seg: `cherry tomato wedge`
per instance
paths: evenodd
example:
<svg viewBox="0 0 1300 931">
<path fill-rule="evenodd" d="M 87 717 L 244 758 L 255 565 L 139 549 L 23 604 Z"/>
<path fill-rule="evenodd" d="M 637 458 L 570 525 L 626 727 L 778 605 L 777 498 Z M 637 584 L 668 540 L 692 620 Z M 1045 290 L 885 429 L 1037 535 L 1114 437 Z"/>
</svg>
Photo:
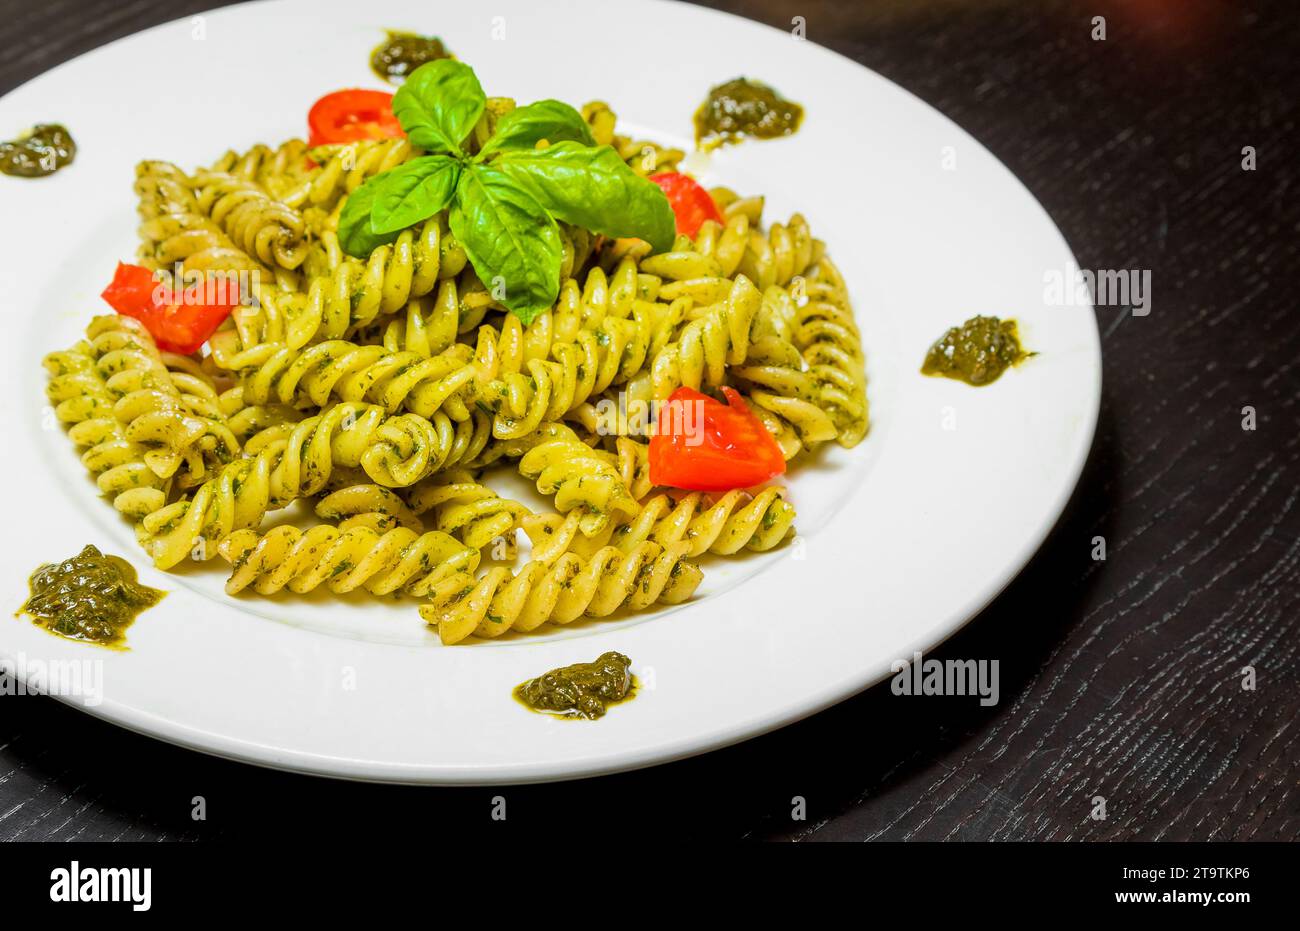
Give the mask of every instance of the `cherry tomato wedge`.
<svg viewBox="0 0 1300 931">
<path fill-rule="evenodd" d="M 118 313 L 140 320 L 152 335 L 159 349 L 189 355 L 197 351 L 229 315 L 240 300 L 239 284 L 233 280 L 222 282 L 211 280 L 175 296 L 167 286 L 155 279 L 152 271 L 142 266 L 119 263 L 113 280 L 100 295 Z"/>
<path fill-rule="evenodd" d="M 156 280 L 152 271 L 142 266 L 128 264 L 119 262 L 113 280 L 100 295 L 118 313 L 134 317 L 141 309 L 149 307 L 154 301 L 155 292 L 160 283 Z"/>
<path fill-rule="evenodd" d="M 729 403 L 724 404 L 689 388 L 677 388 L 660 410 L 655 431 L 649 445 L 650 480 L 655 484 L 699 491 L 723 491 L 754 486 L 785 472 L 785 462 L 779 446 L 758 418 L 751 412 L 738 392 L 728 387 L 721 388 Z"/>
<path fill-rule="evenodd" d="M 309 145 L 343 143 L 369 139 L 395 138 L 403 136 L 403 130 L 392 110 L 393 95 L 382 91 L 359 89 L 345 89 L 325 95 L 314 104 L 308 114 Z"/>
<path fill-rule="evenodd" d="M 722 223 L 723 217 L 712 197 L 704 187 L 687 175 L 674 172 L 666 172 L 650 176 L 649 180 L 658 185 L 664 192 L 675 214 L 677 233 L 694 237 L 704 221 L 711 220 Z"/>
</svg>

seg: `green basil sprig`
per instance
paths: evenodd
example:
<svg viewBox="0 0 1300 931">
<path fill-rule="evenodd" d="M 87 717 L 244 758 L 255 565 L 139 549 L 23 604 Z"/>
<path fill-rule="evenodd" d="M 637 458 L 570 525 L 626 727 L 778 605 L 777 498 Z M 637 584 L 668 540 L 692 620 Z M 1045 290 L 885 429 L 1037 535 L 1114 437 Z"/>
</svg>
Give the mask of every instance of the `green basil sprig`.
<svg viewBox="0 0 1300 931">
<path fill-rule="evenodd" d="M 660 187 L 634 173 L 610 146 L 597 146 L 586 121 L 569 104 L 545 99 L 510 111 L 498 120 L 494 133 L 472 157 L 461 148 L 485 110 L 486 97 L 471 67 L 447 58 L 418 67 L 394 95 L 393 110 L 412 144 L 428 153 L 369 179 L 349 195 L 339 218 L 339 240 L 345 253 L 365 258 L 379 245 L 394 242 L 402 230 L 448 208 L 450 230 L 463 247 L 478 276 L 525 325 L 556 301 L 562 249 L 557 220 L 615 237 L 636 237 L 648 241 L 656 252 L 670 248 L 675 236 L 675 217 Z"/>
</svg>

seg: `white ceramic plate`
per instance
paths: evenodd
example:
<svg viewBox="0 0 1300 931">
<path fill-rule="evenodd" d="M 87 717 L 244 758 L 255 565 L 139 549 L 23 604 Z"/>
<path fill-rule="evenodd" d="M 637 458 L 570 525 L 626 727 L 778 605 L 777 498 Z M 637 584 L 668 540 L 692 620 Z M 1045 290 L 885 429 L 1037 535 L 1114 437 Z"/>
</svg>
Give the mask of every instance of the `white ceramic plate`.
<svg viewBox="0 0 1300 931">
<path fill-rule="evenodd" d="M 1047 215 L 1007 169 L 946 118 L 883 78 L 808 41 L 731 16 L 673 3 L 584 0 L 561 5 L 502 0 L 490 6 L 395 0 L 330 5 L 293 1 L 242 6 L 172 23 L 111 44 L 51 71 L 0 100 L 0 134 L 8 136 L 37 121 L 63 120 L 81 145 L 75 165 L 47 180 L 0 179 L 0 283 L 5 321 L 2 409 L 9 532 L 0 539 L 0 588 L 10 611 L 25 599 L 27 576 L 38 563 L 66 557 L 88 542 L 134 559 L 145 582 L 172 592 L 129 630 L 129 652 L 112 652 L 61 640 L 22 620 L 0 620 L 0 655 L 23 672 L 51 659 L 102 661 L 102 702 L 87 710 L 129 728 L 218 755 L 289 769 L 363 779 L 445 784 L 538 781 L 604 773 L 675 759 L 745 739 L 815 712 L 882 680 L 894 660 L 936 645 L 982 609 L 1024 565 L 1050 530 L 1074 487 L 1093 436 L 1100 389 L 1099 341 L 1091 306 L 1053 307 L 1044 302 L 1044 273 L 1071 266 L 1072 254 Z M 96 492 L 46 405 L 41 356 L 77 340 L 116 261 L 136 251 L 133 165 L 143 158 L 162 158 L 192 169 L 226 150 L 303 133 L 306 110 L 321 93 L 345 86 L 379 86 L 366 63 L 385 26 L 440 34 L 494 95 L 610 101 L 625 129 L 689 148 L 692 111 L 711 85 L 741 74 L 765 80 L 807 107 L 804 126 L 794 138 L 731 147 L 713 156 L 702 179 L 766 196 L 769 221 L 801 210 L 847 276 L 867 351 L 873 428 L 858 449 L 834 451 L 790 477 L 801 537 L 774 555 L 708 563 L 700 597 L 688 606 L 633 620 L 588 623 L 514 639 L 442 648 L 414 610 L 357 600 L 229 598 L 222 593 L 224 563 L 167 575 L 149 568 L 128 526 Z M 550 667 L 593 658 L 611 648 L 630 654 L 645 689 L 596 723 L 559 722 L 531 714 L 512 701 L 511 686 Z M 1034 359 L 980 390 L 917 373 L 926 349 L 947 327 L 978 313 L 1015 317 Z"/>
</svg>

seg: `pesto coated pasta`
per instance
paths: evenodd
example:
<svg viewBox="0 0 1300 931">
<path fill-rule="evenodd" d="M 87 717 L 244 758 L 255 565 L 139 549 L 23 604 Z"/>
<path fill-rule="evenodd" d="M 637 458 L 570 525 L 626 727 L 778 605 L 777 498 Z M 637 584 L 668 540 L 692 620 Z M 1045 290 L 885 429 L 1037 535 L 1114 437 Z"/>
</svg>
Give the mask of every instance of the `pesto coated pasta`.
<svg viewBox="0 0 1300 931">
<path fill-rule="evenodd" d="M 46 355 L 44 364 L 51 377 L 46 391 L 58 421 L 69 426 L 69 436 L 75 445 L 86 448 L 80 459 L 95 478 L 100 491 L 112 499 L 114 507 L 126 517 L 137 520 L 162 507 L 167 499 L 167 482 L 145 464 L 145 447 L 128 439 L 125 427 L 113 413 L 114 400 L 96 366 L 88 344 L 82 343 L 69 350 Z"/>
<path fill-rule="evenodd" d="M 374 530 L 389 530 L 399 526 L 419 532 L 424 529 L 424 523 L 412 508 L 392 489 L 371 483 L 359 483 L 338 488 L 318 500 L 314 509 L 317 516 L 334 522 L 341 528 L 364 526 Z"/>
<path fill-rule="evenodd" d="M 601 548 L 588 559 L 569 553 L 552 563 L 530 562 L 514 575 L 501 568 L 492 569 L 476 582 L 467 573 L 448 577 L 432 585 L 430 602 L 419 610 L 436 627 L 444 644 L 457 643 L 472 634 L 490 639 L 512 630 L 526 633 L 545 623 L 567 624 L 583 616 L 604 617 L 621 608 L 642 609 L 657 601 L 673 605 L 688 599 L 698 585 L 702 574 L 694 564 L 682 559 L 687 545 L 679 544 L 665 548 L 647 542 L 626 554 L 614 547 Z"/>
<path fill-rule="evenodd" d="M 521 521 L 530 514 L 529 510 L 517 502 L 503 498 L 486 486 L 474 480 L 472 474 L 463 470 L 453 470 L 426 480 L 411 490 L 409 497 L 413 514 L 432 512 L 437 529 L 451 534 L 477 551 L 489 546 L 494 540 L 512 538 Z"/>
<path fill-rule="evenodd" d="M 434 469 L 439 446 L 432 423 L 409 415 L 390 417 L 378 406 L 343 402 L 298 423 L 269 428 L 263 433 L 275 435 L 256 454 L 234 461 L 197 489 L 191 499 L 175 502 L 146 516 L 142 523 L 151 555 L 160 568 L 170 568 L 188 556 L 201 562 L 213 555 L 203 541 L 217 543 L 233 531 L 256 526 L 268 511 L 282 508 L 301 497 L 313 495 L 324 488 L 336 466 L 360 467 L 377 483 L 388 487 L 412 484 Z M 247 445 L 256 446 L 259 435 Z"/>
<path fill-rule="evenodd" d="M 743 549 L 762 552 L 779 545 L 791 531 L 795 514 L 780 488 L 768 487 L 753 495 L 736 489 L 710 500 L 698 491 L 686 494 L 676 501 L 666 494 L 660 494 L 646 501 L 638 514 L 626 523 L 607 526 L 595 536 L 585 537 L 578 533 L 577 520 L 557 515 L 536 515 L 524 520 L 523 527 L 533 543 L 535 558 L 549 562 L 566 552 L 589 555 L 603 546 L 612 545 L 627 553 L 648 540 L 664 547 L 683 542 L 689 545 L 684 555 L 695 558 L 704 554 L 732 555 Z"/>
<path fill-rule="evenodd" d="M 711 561 L 777 549 L 794 535 L 794 493 L 768 479 L 815 456 L 827 443 L 853 448 L 870 429 L 864 351 L 844 278 L 802 214 L 765 223 L 763 199 L 719 187 L 698 193 L 711 206 L 698 221 L 663 224 L 659 178 L 677 174 L 683 151 L 622 135 L 611 107 L 597 100 L 576 111 L 554 100 L 520 107 L 509 98 L 484 97 L 449 148 L 415 132 L 371 138 L 317 136 L 232 150 L 192 172 L 158 159 L 139 162 L 133 182 L 140 220 L 138 260 L 159 290 L 139 309 L 91 319 L 81 342 L 46 357 L 48 399 L 91 475 L 160 569 L 221 557 L 231 567 L 226 593 L 241 597 L 354 592 L 422 599 L 419 612 L 446 645 L 684 602 L 693 597 Z M 666 470 L 664 404 L 682 396 L 740 408 L 775 459 L 762 480 L 733 484 L 690 484 Z M 523 193 L 545 215 L 522 236 L 504 214 L 478 209 L 460 180 L 417 213 L 410 207 L 436 185 L 413 185 L 388 198 L 385 185 L 430 169 L 440 158 L 455 162 L 456 178 Z M 174 337 L 219 304 L 185 289 L 224 278 L 239 286 L 194 342 Z M 552 159 L 590 160 L 551 185 L 518 180 Z M 510 472 L 541 497 L 537 508 L 501 493 L 496 480 Z M 522 274 L 495 274 L 495 254 L 512 250 L 537 261 Z M 599 184 L 604 176 L 618 178 L 612 198 Z M 574 204 L 553 193 L 572 185 Z"/>
<path fill-rule="evenodd" d="M 232 573 L 225 590 L 234 595 L 250 585 L 262 595 L 271 595 L 286 587 L 299 595 L 324 585 L 337 594 L 362 588 L 374 595 L 386 595 L 401 590 L 416 596 L 427 594 L 435 583 L 453 573 L 471 572 L 477 567 L 480 553 L 438 530 L 420 534 L 402 526 L 383 532 L 359 525 L 342 529 L 323 523 L 303 531 L 291 526 L 278 526 L 264 535 L 245 528 L 224 537 L 218 548 L 223 558 L 232 563 Z"/>
<path fill-rule="evenodd" d="M 519 460 L 519 471 L 526 477 L 534 480 L 541 495 L 554 495 L 557 511 L 578 514 L 578 525 L 583 534 L 590 536 L 602 530 L 618 515 L 633 516 L 640 510 L 620 472 L 608 459 L 582 441 L 569 427 L 550 422 L 522 440 L 519 448 L 525 450 Z"/>
</svg>

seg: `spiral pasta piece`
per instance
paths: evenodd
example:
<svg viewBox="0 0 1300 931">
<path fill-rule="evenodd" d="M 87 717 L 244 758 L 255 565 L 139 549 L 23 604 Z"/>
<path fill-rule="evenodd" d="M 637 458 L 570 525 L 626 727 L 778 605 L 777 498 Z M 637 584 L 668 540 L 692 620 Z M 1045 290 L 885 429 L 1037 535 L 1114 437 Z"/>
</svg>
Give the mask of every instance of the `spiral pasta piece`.
<svg viewBox="0 0 1300 931">
<path fill-rule="evenodd" d="M 395 242 L 377 247 L 365 261 L 343 255 L 334 230 L 321 233 L 319 261 L 304 266 L 311 277 L 304 291 L 285 295 L 257 293 L 259 307 L 249 310 L 238 307 L 232 317 L 234 327 L 215 334 L 211 343 L 214 358 L 221 367 L 236 370 L 262 364 L 273 352 L 285 347 L 295 350 L 316 341 L 345 338 L 372 331 L 418 298 L 428 295 L 441 283 L 434 312 L 441 320 L 450 311 L 461 317 L 494 302 L 481 286 L 457 288 L 455 279 L 466 268 L 467 256 L 448 231 L 445 210 L 417 227 L 402 231 Z"/>
<path fill-rule="evenodd" d="M 358 344 L 344 340 L 329 340 L 296 351 L 283 345 L 255 370 L 243 377 L 244 394 L 255 403 L 276 399 L 285 404 L 326 405 L 331 399 L 376 402 L 392 413 L 402 410 L 429 418 L 442 409 L 457 422 L 470 418 L 468 404 L 473 402 L 476 373 L 469 365 L 471 349 L 460 343 L 431 358 L 422 358 L 417 352 L 387 352 L 383 346 Z"/>
<path fill-rule="evenodd" d="M 639 611 L 655 603 L 678 604 L 690 598 L 703 576 L 697 566 L 684 559 L 685 543 L 664 547 L 648 542 L 626 553 L 614 547 L 601 548 L 587 560 L 570 552 L 552 563 L 529 562 L 516 575 L 501 567 L 491 569 L 476 581 L 467 572 L 449 576 L 432 585 L 429 603 L 421 606 L 420 613 L 438 631 L 443 644 L 455 644 L 473 635 L 489 639 L 510 631 L 528 632 L 547 622 L 564 625 L 582 616 L 605 617 L 621 607 Z"/>
<path fill-rule="evenodd" d="M 715 186 L 709 190 L 710 196 L 723 215 L 725 221 L 742 214 L 753 224 L 760 224 L 765 201 L 763 196 L 742 197 L 733 189 L 723 186 Z"/>
<path fill-rule="evenodd" d="M 690 319 L 682 325 L 675 340 L 657 352 L 650 366 L 630 381 L 625 392 L 628 403 L 646 405 L 666 399 L 679 387 L 684 386 L 697 390 L 716 387 L 726 383 L 727 367 L 743 365 L 749 352 L 751 330 L 762 302 L 762 295 L 743 274 L 732 283 L 726 300 L 693 313 Z"/>
<path fill-rule="evenodd" d="M 365 261 L 343 255 L 334 232 L 326 230 L 320 238 L 325 251 L 324 268 L 308 283 L 305 303 L 286 322 L 283 339 L 268 339 L 265 332 L 251 342 L 245 335 L 242 349 L 262 342 L 283 342 L 295 349 L 316 340 L 345 337 L 352 329 L 369 325 L 380 316 L 394 314 L 411 300 L 429 294 L 441 280 L 455 277 L 466 266 L 467 255 L 447 229 L 445 211 L 425 221 L 420 227 L 402 231 L 394 243 L 377 247 Z"/>
<path fill-rule="evenodd" d="M 267 266 L 294 269 L 301 265 L 307 254 L 306 227 L 302 217 L 296 210 L 274 199 L 255 182 L 222 172 L 202 171 L 191 177 L 199 210 L 227 233 L 235 244 Z"/>
<path fill-rule="evenodd" d="M 571 328 L 564 326 L 573 316 L 560 317 L 554 325 L 547 314 L 540 315 L 523 334 L 512 334 L 510 324 L 503 324 L 499 343 L 510 345 L 514 353 L 497 352 L 505 359 L 490 370 L 495 371 L 520 366 L 528 373 L 508 373 L 479 386 L 478 402 L 495 412 L 494 435 L 505 439 L 521 437 L 542 422 L 566 418 L 582 424 L 591 432 L 607 432 L 610 415 L 620 411 L 616 426 L 626 427 L 629 400 L 646 404 L 652 399 L 651 380 L 644 363 L 664 350 L 689 302 L 683 300 L 667 305 L 636 299 L 632 305 L 630 319 L 606 316 L 575 332 L 569 343 L 560 341 L 560 334 Z M 479 360 L 484 357 L 483 346 L 495 340 L 480 338 Z M 525 354 L 519 350 L 526 340 L 527 362 L 517 361 Z M 615 389 L 627 384 L 625 396 L 620 398 Z M 553 361 L 535 357 L 539 352 L 551 354 Z M 590 278 L 601 277 L 600 269 L 593 269 Z"/>
<path fill-rule="evenodd" d="M 483 549 L 499 539 L 511 542 L 521 520 L 532 512 L 517 502 L 500 497 L 496 492 L 475 480 L 471 472 L 464 470 L 452 470 L 427 479 L 411 489 L 408 498 L 412 511 L 417 515 L 432 511 L 435 528 L 454 536 L 475 549 Z"/>
<path fill-rule="evenodd" d="M 222 394 L 231 388 L 225 373 L 215 372 L 207 364 L 210 358 L 202 360 L 170 352 L 160 351 L 159 355 L 173 385 L 179 393 L 183 407 L 193 415 L 221 421 L 225 420 L 226 412 L 222 402 Z"/>
<path fill-rule="evenodd" d="M 388 487 L 413 483 L 431 472 L 446 451 L 441 449 L 433 424 L 414 416 L 390 417 L 378 406 L 341 402 L 295 425 L 268 428 L 272 438 L 263 444 L 253 437 L 245 450 L 256 449 L 256 453 L 231 463 L 197 489 L 191 499 L 171 504 L 143 518 L 142 528 L 146 546 L 158 568 L 170 568 L 188 556 L 200 562 L 211 557 L 210 546 L 237 530 L 258 526 L 266 512 L 284 507 L 297 498 L 314 494 L 325 488 L 336 466 L 361 467 L 374 482 Z"/>
<path fill-rule="evenodd" d="M 472 573 L 480 562 L 478 551 L 437 530 L 421 534 L 402 526 L 383 532 L 363 526 L 340 528 L 321 523 L 304 531 L 290 525 L 277 526 L 262 536 L 250 528 L 234 532 L 218 543 L 218 551 L 232 566 L 232 573 L 225 587 L 228 594 L 234 595 L 251 585 L 259 594 L 272 595 L 286 588 L 301 595 L 325 584 L 335 594 L 361 589 L 376 595 L 388 595 L 399 591 L 418 596 L 426 595 L 438 581 L 452 574 Z"/>
<path fill-rule="evenodd" d="M 301 201 L 292 203 L 284 196 L 292 191 L 290 185 L 307 174 L 308 145 L 302 139 L 293 138 L 274 148 L 259 143 L 242 153 L 229 150 L 206 170 L 210 172 L 228 174 L 240 180 L 257 184 L 275 199 L 293 208 L 301 207 Z"/>
<path fill-rule="evenodd" d="M 734 367 L 731 373 L 746 391 L 751 405 L 781 418 L 791 425 L 802 447 L 811 448 L 837 437 L 838 429 L 826 409 L 830 402 L 816 372 L 807 369 L 803 357 L 794 345 L 774 337 L 767 337 L 751 345 L 745 365 Z"/>
<path fill-rule="evenodd" d="M 142 219 L 147 220 L 160 216 L 175 214 L 192 214 L 202 220 L 207 221 L 199 212 L 198 204 L 188 174 L 173 163 L 157 160 L 146 160 L 137 164 L 135 171 L 136 177 L 133 187 L 138 199 L 138 211 Z"/>
<path fill-rule="evenodd" d="M 836 439 L 837 430 L 826 412 L 820 404 L 799 398 L 766 391 L 754 390 L 743 395 L 748 404 L 781 446 L 787 461 L 803 451 L 812 451 L 825 442 Z"/>
<path fill-rule="evenodd" d="M 395 481 L 385 482 L 378 467 L 367 466 L 367 471 L 376 481 L 396 487 L 407 485 L 445 469 L 457 467 L 473 469 L 489 465 L 505 454 L 505 449 L 491 442 L 491 418 L 475 409 L 466 420 L 454 421 L 441 410 L 426 419 L 414 414 L 390 418 L 394 428 L 384 435 L 392 441 L 394 450 L 404 450 L 411 463 L 404 466 L 405 471 L 393 471 Z M 404 476 L 417 475 L 408 482 Z"/>
<path fill-rule="evenodd" d="M 259 450 L 257 454 L 235 461 L 197 489 L 190 499 L 171 503 L 143 516 L 137 533 L 157 568 L 170 569 L 187 558 L 204 562 L 216 553 L 214 545 L 236 530 L 256 527 L 268 511 L 286 506 L 294 499 L 282 496 L 273 479 L 288 442 L 280 437 Z"/>
<path fill-rule="evenodd" d="M 659 495 L 645 502 L 642 512 L 630 523 L 619 527 L 610 542 L 625 552 L 646 539 L 666 547 L 680 542 L 688 545 L 687 555 L 693 558 L 704 554 L 732 555 L 744 548 L 758 553 L 770 550 L 783 542 L 793 526 L 796 511 L 785 498 L 784 489 L 769 487 L 754 494 L 735 489 L 720 496 L 707 497 L 698 491 L 683 495 L 675 502 L 667 495 Z"/>
<path fill-rule="evenodd" d="M 718 265 L 721 275 L 728 279 L 734 277 L 747 250 L 751 224 L 748 216 L 740 213 L 726 218 L 722 224 L 711 220 L 702 223 L 695 238 L 689 245 L 692 250 L 715 261 Z M 675 244 L 674 251 L 679 247 Z"/>
<path fill-rule="evenodd" d="M 165 505 L 168 483 L 145 463 L 146 448 L 127 438 L 125 427 L 113 413 L 114 399 L 97 369 L 89 344 L 83 342 L 67 351 L 51 353 L 44 358 L 44 366 L 52 377 L 47 386 L 47 395 L 60 422 L 69 425 L 69 437 L 77 446 L 86 448 L 80 460 L 95 478 L 100 491 L 111 498 L 115 509 L 135 521 Z"/>
<path fill-rule="evenodd" d="M 862 440 L 868 428 L 868 409 L 863 351 L 843 280 L 837 268 L 828 257 L 822 257 L 807 281 L 808 301 L 797 311 L 794 338 L 810 371 L 821 385 L 820 403 L 836 426 L 838 443 L 850 448 Z"/>
<path fill-rule="evenodd" d="M 513 315 L 505 317 L 498 328 L 489 326 L 479 328 L 476 361 L 483 379 L 490 380 L 521 371 L 528 360 L 550 358 L 555 347 L 579 341 L 586 332 L 594 335 L 608 319 L 623 320 L 632 315 L 638 298 L 639 280 L 635 263 L 629 259 L 621 262 L 610 277 L 600 267 L 590 268 L 581 286 L 573 277 L 562 278 L 555 306 L 537 315 L 526 331 Z M 622 346 L 615 358 L 616 364 L 622 364 L 621 356 L 626 350 Z"/>
<path fill-rule="evenodd" d="M 512 317 L 507 317 L 498 328 L 481 326 L 474 360 L 478 376 L 477 402 L 494 413 L 494 434 L 501 439 L 516 439 L 536 429 L 542 422 L 558 420 L 614 385 L 622 384 L 640 371 L 650 353 L 664 346 L 671 335 L 674 313 L 679 317 L 683 310 L 635 298 L 639 285 L 635 265 L 630 260 L 622 263 L 611 281 L 600 268 L 591 269 L 581 292 L 572 278 L 563 285 L 555 308 L 538 316 L 526 330 Z"/>
<path fill-rule="evenodd" d="M 373 483 L 358 483 L 343 486 L 322 497 L 316 504 L 315 513 L 319 517 L 337 524 L 342 529 L 357 526 L 364 526 L 376 531 L 387 531 L 400 526 L 418 532 L 424 529 L 423 522 L 418 515 L 403 499 L 390 489 Z"/>
<path fill-rule="evenodd" d="M 276 265 L 272 271 L 234 244 L 224 231 L 201 211 L 189 177 L 177 167 L 166 162 L 148 161 L 138 164 L 136 190 L 139 196 L 139 211 L 142 217 L 140 263 L 176 280 L 178 271 L 186 276 L 201 274 L 206 282 L 218 274 L 226 279 L 226 286 L 239 286 L 242 304 L 234 309 L 230 321 L 231 330 L 242 334 L 255 329 L 260 338 L 275 339 L 281 335 L 291 307 L 306 300 L 295 291 L 299 283 L 297 273 Z M 219 346 L 214 336 L 214 357 Z"/>
<path fill-rule="evenodd" d="M 513 440 L 585 403 L 588 397 L 638 372 L 650 349 L 664 344 L 671 333 L 665 308 L 635 297 L 641 285 L 634 262 L 622 264 L 611 283 L 600 268 L 591 269 L 582 290 L 572 278 L 565 282 L 555 308 L 538 316 L 526 330 L 513 315 L 505 315 L 498 325 L 481 325 L 473 358 L 475 386 L 468 385 L 469 373 L 451 373 L 464 348 L 452 345 L 458 328 L 465 332 L 464 321 L 485 309 L 473 290 L 458 302 L 454 282 L 444 282 L 431 313 L 409 306 L 405 321 L 392 321 L 384 331 L 383 344 L 394 356 L 404 350 L 426 354 L 443 346 L 444 358 L 433 377 L 425 377 L 420 370 L 406 370 L 403 377 L 373 388 L 369 397 L 390 407 L 400 403 L 408 410 L 426 416 L 465 388 L 449 411 L 453 418 L 463 418 L 462 405 L 471 401 L 494 415 L 494 435 Z M 350 365 L 330 366 L 329 384 L 350 384 L 334 378 L 334 373 L 353 370 Z M 356 355 L 357 366 L 382 358 L 373 353 Z M 276 373 L 289 363 L 278 361 L 270 364 Z M 255 359 L 265 367 L 268 363 L 260 349 Z M 380 370 L 387 370 L 393 361 L 384 357 Z M 305 360 L 298 367 L 310 370 Z"/>
<path fill-rule="evenodd" d="M 750 229 L 745 251 L 736 271 L 750 278 L 761 291 L 773 286 L 789 286 L 797 276 L 803 276 L 812 264 L 819 259 L 824 248 L 821 243 L 813 238 L 804 217 L 797 213 L 791 216 L 788 224 L 774 223 L 765 231 L 758 230 L 756 222 Z"/>
<path fill-rule="evenodd" d="M 680 233 L 670 250 L 661 254 L 640 257 L 640 269 L 663 280 L 657 290 L 658 299 L 669 301 L 687 298 L 698 307 L 710 306 L 725 300 L 732 286 L 748 240 L 749 224 L 745 217 L 737 217 L 724 228 L 710 220 L 702 225 L 694 241 Z"/>
<path fill-rule="evenodd" d="M 265 266 L 236 245 L 221 227 L 202 211 L 189 176 L 173 164 L 160 161 L 145 161 L 137 165 L 135 187 L 142 224 L 140 228 L 141 244 L 139 255 L 142 263 L 153 269 L 170 269 L 180 262 L 186 270 L 201 272 L 237 272 L 259 277 L 268 270 Z M 296 284 L 296 280 L 289 276 L 285 283 Z"/>
<path fill-rule="evenodd" d="M 276 202 L 300 213 L 309 235 L 317 235 L 327 221 L 330 212 L 309 202 L 308 195 L 311 188 L 310 178 L 319 169 L 310 158 L 308 144 L 301 139 L 293 138 L 273 148 L 260 143 L 241 153 L 229 150 L 216 162 L 207 168 L 207 172 L 228 174 L 242 181 L 256 184 Z"/>
<path fill-rule="evenodd" d="M 119 315 L 105 315 L 94 318 L 86 330 L 90 353 L 110 395 L 114 397 L 113 415 L 125 425 L 124 438 L 145 448 L 144 461 L 160 478 L 170 478 L 184 466 L 186 474 L 181 484 L 193 484 L 202 479 L 209 466 L 227 463 L 239 453 L 239 441 L 221 419 L 194 415 L 195 406 L 207 407 L 209 399 L 182 395 L 147 329 L 136 319 Z M 204 392 L 208 386 L 190 374 L 184 382 L 190 390 Z"/>
<path fill-rule="evenodd" d="M 649 448 L 647 444 L 627 437 L 620 436 L 615 439 L 613 459 L 623 481 L 634 499 L 640 501 L 655 487 L 649 473 Z"/>
<path fill-rule="evenodd" d="M 278 354 L 284 357 L 273 364 L 272 375 L 283 370 L 302 348 L 314 342 L 346 338 L 359 345 L 376 346 L 381 344 L 391 352 L 413 351 L 425 358 L 449 348 L 456 342 L 458 320 L 475 314 L 474 303 L 480 299 L 476 293 L 459 297 L 455 280 L 442 281 L 435 301 L 412 298 L 400 314 L 353 321 L 352 313 L 336 301 L 332 303 L 324 297 L 323 284 L 314 280 L 309 293 L 258 292 L 256 306 L 236 308 L 231 318 L 232 326 L 217 332 L 209 341 L 216 368 L 241 373 L 264 366 Z"/>
<path fill-rule="evenodd" d="M 557 423 L 546 423 L 520 442 L 519 448 L 525 450 L 518 464 L 521 474 L 534 481 L 540 494 L 554 496 L 557 510 L 562 513 L 579 512 L 579 529 L 587 536 L 597 533 L 620 515 L 630 517 L 636 514 L 639 508 L 618 471 L 606 454 L 588 447 L 569 426 Z"/>
<path fill-rule="evenodd" d="M 400 165 L 419 154 L 404 137 L 393 139 L 379 139 L 313 147 L 309 152 L 310 158 L 318 166 L 306 175 L 296 191 L 284 193 L 282 200 L 295 207 L 307 205 L 332 213 L 346 196 L 371 177 Z"/>
<path fill-rule="evenodd" d="M 750 401 L 777 437 L 788 457 L 833 439 L 850 448 L 860 442 L 867 430 L 868 417 L 863 360 L 858 334 L 838 273 L 825 257 L 810 275 L 802 304 L 777 287 L 769 288 L 755 333 L 766 333 L 752 341 L 745 364 L 731 368 L 730 373 L 748 393 Z"/>
<path fill-rule="evenodd" d="M 286 405 L 275 403 L 255 404 L 246 396 L 243 386 L 235 386 L 218 395 L 218 406 L 227 425 L 240 443 L 245 444 L 255 435 L 261 434 L 270 428 L 288 424 L 295 424 L 308 416 L 307 412 Z"/>
<path fill-rule="evenodd" d="M 716 555 L 733 555 L 744 549 L 756 552 L 765 552 L 781 544 L 794 526 L 795 509 L 785 498 L 784 489 L 769 486 L 755 494 L 739 490 L 708 496 L 698 492 L 658 495 L 644 502 L 640 513 L 628 523 L 608 527 L 593 537 L 583 537 L 576 532 L 575 521 L 555 515 L 537 515 L 524 520 L 523 528 L 534 545 L 534 559 L 551 562 L 567 551 L 586 557 L 603 546 L 613 546 L 627 553 L 647 541 L 663 546 L 683 543 L 687 545 L 686 556 L 693 558 L 709 553 Z"/>
<path fill-rule="evenodd" d="M 660 383 L 661 373 L 665 372 L 670 380 L 690 388 L 713 387 L 723 383 L 726 365 L 737 365 L 744 362 L 748 349 L 750 328 L 761 303 L 761 295 L 750 280 L 742 275 L 736 278 L 725 301 L 693 318 L 681 328 L 675 347 L 666 347 L 654 361 L 656 398 L 666 398 L 668 382 Z"/>
<path fill-rule="evenodd" d="M 391 352 L 412 351 L 427 357 L 449 348 L 459 336 L 473 332 L 497 302 L 470 272 L 462 272 L 459 276 L 440 282 L 435 297 L 412 298 L 403 310 L 394 315 L 380 318 L 371 324 L 355 326 L 349 332 L 349 338 L 367 344 L 381 344 Z"/>
</svg>

